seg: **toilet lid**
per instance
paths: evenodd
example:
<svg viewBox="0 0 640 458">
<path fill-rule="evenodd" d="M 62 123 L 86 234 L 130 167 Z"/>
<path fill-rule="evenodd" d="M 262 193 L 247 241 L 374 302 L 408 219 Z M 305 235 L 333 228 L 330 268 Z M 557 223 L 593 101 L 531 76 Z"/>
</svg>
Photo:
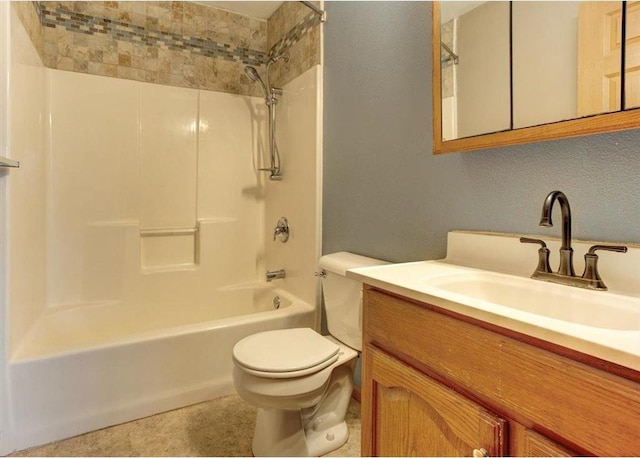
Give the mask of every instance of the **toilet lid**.
<svg viewBox="0 0 640 458">
<path fill-rule="evenodd" d="M 267 373 L 310 373 L 310 369 L 326 367 L 337 359 L 340 347 L 309 328 L 295 328 L 289 329 L 261 332 L 245 338 L 238 342 L 233 349 L 233 359 L 245 368 L 253 371 Z"/>
</svg>

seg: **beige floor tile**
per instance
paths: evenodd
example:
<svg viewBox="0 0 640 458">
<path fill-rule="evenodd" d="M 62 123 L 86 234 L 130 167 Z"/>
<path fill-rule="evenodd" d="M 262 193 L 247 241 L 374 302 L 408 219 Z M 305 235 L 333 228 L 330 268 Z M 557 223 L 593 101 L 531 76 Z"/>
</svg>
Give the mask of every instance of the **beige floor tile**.
<svg viewBox="0 0 640 458">
<path fill-rule="evenodd" d="M 57 442 L 15 453 L 11 456 L 211 456 L 251 456 L 251 443 L 256 413 L 256 409 L 242 401 L 236 394 L 100 430 Z M 360 404 L 352 400 L 347 416 L 347 422 L 350 433 L 349 441 L 341 448 L 329 454 L 329 456 L 360 456 Z"/>
</svg>

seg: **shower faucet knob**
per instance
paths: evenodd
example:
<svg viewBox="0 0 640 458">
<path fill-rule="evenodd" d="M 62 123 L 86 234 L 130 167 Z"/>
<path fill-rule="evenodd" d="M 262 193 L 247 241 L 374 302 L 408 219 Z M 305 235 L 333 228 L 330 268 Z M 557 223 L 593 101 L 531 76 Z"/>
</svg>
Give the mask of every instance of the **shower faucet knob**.
<svg viewBox="0 0 640 458">
<path fill-rule="evenodd" d="M 279 239 L 282 243 L 286 243 L 288 241 L 290 233 L 287 217 L 281 217 L 278 221 L 274 233 L 273 240 Z"/>
</svg>

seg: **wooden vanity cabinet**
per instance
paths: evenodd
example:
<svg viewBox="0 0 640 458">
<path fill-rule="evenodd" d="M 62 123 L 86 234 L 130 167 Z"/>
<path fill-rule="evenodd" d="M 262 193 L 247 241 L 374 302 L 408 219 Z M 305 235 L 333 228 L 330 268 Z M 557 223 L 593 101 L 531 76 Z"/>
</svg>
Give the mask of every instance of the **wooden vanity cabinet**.
<svg viewBox="0 0 640 458">
<path fill-rule="evenodd" d="M 364 340 L 362 390 L 362 455 L 367 456 L 549 456 L 594 455 L 620 456 L 640 454 L 640 374 L 630 370 L 621 371 L 624 376 L 608 373 L 606 363 L 597 367 L 555 351 L 551 346 L 541 349 L 533 339 L 449 312 L 434 306 L 398 296 L 365 285 L 363 313 Z"/>
<path fill-rule="evenodd" d="M 366 352 L 366 362 L 373 384 L 375 404 L 374 420 L 375 454 L 383 456 L 469 456 L 474 449 L 480 451 L 484 448 L 491 456 L 505 455 L 505 436 L 506 420 L 488 411 L 479 405 L 371 345 Z"/>
</svg>

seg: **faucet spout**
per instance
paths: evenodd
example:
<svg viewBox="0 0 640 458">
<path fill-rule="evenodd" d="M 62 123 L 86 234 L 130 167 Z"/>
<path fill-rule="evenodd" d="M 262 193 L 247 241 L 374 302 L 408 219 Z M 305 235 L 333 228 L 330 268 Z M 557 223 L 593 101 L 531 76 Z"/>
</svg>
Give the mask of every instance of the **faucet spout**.
<svg viewBox="0 0 640 458">
<path fill-rule="evenodd" d="M 553 206 L 556 200 L 559 202 L 561 208 L 562 224 L 562 239 L 560 251 L 560 266 L 558 272 L 563 275 L 574 276 L 575 274 L 573 266 L 573 250 L 571 246 L 571 213 L 568 199 L 564 193 L 560 191 L 551 191 L 544 200 L 540 222 L 540 226 L 549 227 L 553 226 L 551 215 Z"/>
<path fill-rule="evenodd" d="M 554 191 L 549 193 L 544 202 L 542 210 L 542 213 L 539 225 L 546 227 L 552 227 L 553 225 L 551 215 L 553 206 L 556 200 L 558 201 L 561 207 L 562 223 L 562 249 L 571 249 L 571 212 L 568 200 L 565 194 L 560 191 Z"/>
<path fill-rule="evenodd" d="M 284 269 L 279 269 L 281 270 L 273 271 L 267 271 L 266 274 L 266 282 L 270 282 L 275 279 L 280 279 L 285 278 L 286 275 Z"/>
</svg>

